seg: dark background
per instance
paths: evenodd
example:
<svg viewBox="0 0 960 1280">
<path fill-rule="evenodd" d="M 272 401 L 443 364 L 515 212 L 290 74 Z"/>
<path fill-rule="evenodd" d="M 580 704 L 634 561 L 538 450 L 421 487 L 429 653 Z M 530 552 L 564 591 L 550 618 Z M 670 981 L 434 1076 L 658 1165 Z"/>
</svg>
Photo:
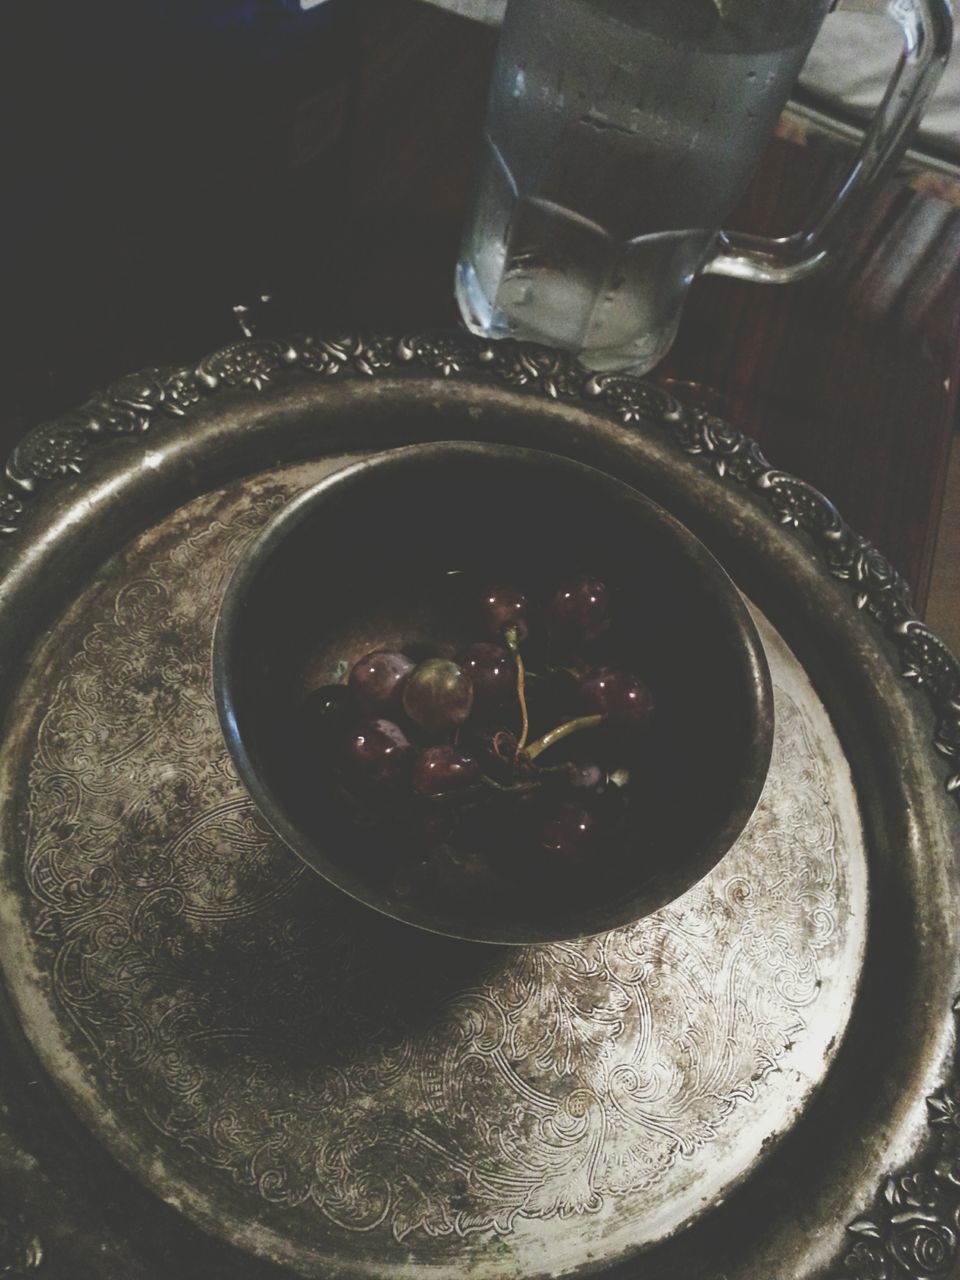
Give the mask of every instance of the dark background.
<svg viewBox="0 0 960 1280">
<path fill-rule="evenodd" d="M 496 33 L 415 0 L 332 0 L 307 13 L 282 0 L 119 0 L 115 3 L 8 0 L 0 9 L 0 122 L 4 179 L 3 338 L 0 368 L 0 448 L 5 453 L 24 430 L 69 408 L 106 382 L 137 367 L 194 361 L 211 348 L 240 336 L 240 322 L 264 335 L 303 327 L 400 331 L 457 324 L 451 279 Z M 676 349 L 655 375 L 759 438 L 772 461 L 824 488 L 847 518 L 905 572 L 921 605 L 926 599 L 956 391 L 960 314 L 960 195 L 941 200 L 895 181 L 878 194 L 829 270 L 814 280 L 779 288 L 708 277 L 695 284 Z M 818 197 L 850 164 L 849 154 L 826 142 L 803 146 L 781 138 L 773 143 L 733 225 L 778 234 L 795 230 Z"/>
</svg>

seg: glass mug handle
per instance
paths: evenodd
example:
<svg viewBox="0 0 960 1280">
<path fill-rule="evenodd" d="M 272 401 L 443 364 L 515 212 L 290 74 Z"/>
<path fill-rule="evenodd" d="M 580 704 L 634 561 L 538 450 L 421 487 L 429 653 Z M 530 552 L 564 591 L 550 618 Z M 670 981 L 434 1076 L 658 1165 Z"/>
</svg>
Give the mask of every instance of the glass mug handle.
<svg viewBox="0 0 960 1280">
<path fill-rule="evenodd" d="M 818 212 L 808 228 L 779 239 L 725 231 L 718 232 L 714 253 L 702 271 L 766 283 L 785 283 L 806 277 L 824 262 L 847 221 L 860 205 L 860 197 L 897 164 L 940 78 L 950 51 L 953 22 L 949 0 L 841 0 L 838 8 L 891 15 L 903 32 L 903 51 L 883 97 L 869 125 L 851 171 L 839 189 Z"/>
</svg>

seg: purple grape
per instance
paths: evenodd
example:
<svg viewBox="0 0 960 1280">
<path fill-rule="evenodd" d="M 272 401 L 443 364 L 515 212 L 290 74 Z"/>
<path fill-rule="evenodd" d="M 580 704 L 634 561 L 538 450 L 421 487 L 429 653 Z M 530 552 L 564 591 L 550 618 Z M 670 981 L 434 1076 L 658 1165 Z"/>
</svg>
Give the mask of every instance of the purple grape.
<svg viewBox="0 0 960 1280">
<path fill-rule="evenodd" d="M 418 665 L 405 681 L 402 697 L 403 708 L 414 723 L 427 731 L 436 732 L 456 727 L 468 718 L 473 704 L 473 685 L 468 675 L 456 663 L 443 659 L 428 659 Z"/>
<path fill-rule="evenodd" d="M 507 650 L 496 644 L 481 641 L 470 645 L 459 656 L 459 664 L 471 679 L 474 691 L 474 703 L 477 709 L 495 707 L 509 699 L 516 691 L 516 664 Z"/>
<path fill-rule="evenodd" d="M 528 602 L 526 595 L 516 587 L 508 584 L 491 584 L 480 595 L 480 621 L 486 636 L 493 641 L 501 641 L 509 628 L 515 628 L 518 642 L 522 643 L 527 638 L 529 631 L 527 612 Z"/>
<path fill-rule="evenodd" d="M 426 749 L 416 762 L 413 772 L 413 788 L 419 794 L 425 796 L 439 796 L 469 787 L 479 779 L 480 767 L 474 758 L 453 745 L 438 745 Z"/>
<path fill-rule="evenodd" d="M 357 707 L 366 714 L 373 715 L 399 709 L 401 684 L 414 669 L 415 664 L 403 653 L 385 650 L 378 650 L 367 654 L 354 665 L 350 673 L 348 687 Z"/>
<path fill-rule="evenodd" d="M 415 763 L 416 751 L 401 728 L 390 720 L 376 719 L 357 724 L 347 735 L 342 744 L 342 765 L 354 782 L 377 789 L 395 786 L 407 781 Z"/>
<path fill-rule="evenodd" d="M 616 668 L 601 666 L 590 671 L 581 679 L 579 691 L 579 708 L 582 714 L 600 714 L 606 716 L 611 722 L 623 727 L 633 729 L 645 728 L 652 722 L 655 708 L 653 695 L 647 685 L 632 673 Z"/>
<path fill-rule="evenodd" d="M 594 641 L 610 627 L 609 593 L 605 583 L 593 577 L 581 576 L 569 580 L 560 585 L 547 602 L 545 618 L 547 633 L 552 643 L 570 650 Z"/>
<path fill-rule="evenodd" d="M 537 851 L 560 868 L 581 866 L 589 863 L 602 848 L 606 832 L 604 826 L 590 809 L 573 802 L 565 802 L 549 808 L 543 813 L 535 830 L 534 840 Z"/>
<path fill-rule="evenodd" d="M 597 764 L 568 761 L 544 770 L 544 778 L 549 784 L 557 787 L 565 792 L 574 793 L 580 797 L 591 795 L 600 795 L 606 790 L 608 783 L 608 772 Z"/>
<path fill-rule="evenodd" d="M 444 846 L 450 839 L 457 825 L 458 815 L 447 807 L 432 805 L 419 808 L 411 819 L 405 825 L 402 832 L 409 846 L 421 853 L 426 851 Z"/>
</svg>

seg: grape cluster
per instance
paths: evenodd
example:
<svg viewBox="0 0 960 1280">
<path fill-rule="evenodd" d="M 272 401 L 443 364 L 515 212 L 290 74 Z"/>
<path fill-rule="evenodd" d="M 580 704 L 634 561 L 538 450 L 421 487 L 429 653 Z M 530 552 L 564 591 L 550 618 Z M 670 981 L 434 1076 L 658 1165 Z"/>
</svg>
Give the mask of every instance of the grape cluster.
<svg viewBox="0 0 960 1280">
<path fill-rule="evenodd" d="M 396 895 L 468 896 L 486 882 L 519 883 L 549 874 L 582 874 L 610 854 L 629 805 L 629 762 L 654 721 L 654 696 L 638 675 L 604 660 L 603 645 L 612 625 L 611 591 L 601 580 L 582 574 L 559 584 L 537 610 L 527 593 L 510 583 L 489 583 L 474 591 L 471 602 L 476 639 L 451 658 L 443 648 L 419 660 L 399 650 L 376 650 L 355 661 L 345 684 L 315 688 L 300 705 L 299 741 L 320 786 L 331 783 L 355 820 L 391 831 L 394 865 L 386 869 Z"/>
</svg>

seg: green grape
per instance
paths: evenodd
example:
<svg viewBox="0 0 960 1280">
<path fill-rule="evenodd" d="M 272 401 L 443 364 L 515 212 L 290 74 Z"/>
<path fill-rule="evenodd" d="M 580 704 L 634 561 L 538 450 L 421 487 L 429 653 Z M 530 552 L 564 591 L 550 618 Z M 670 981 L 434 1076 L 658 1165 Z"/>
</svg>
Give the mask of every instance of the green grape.
<svg viewBox="0 0 960 1280">
<path fill-rule="evenodd" d="M 407 678 L 403 690 L 403 706 L 406 713 L 415 724 L 428 731 L 435 732 L 453 728 L 468 719 L 473 703 L 473 684 L 468 674 L 454 662 L 435 658 L 421 662 Z"/>
</svg>

